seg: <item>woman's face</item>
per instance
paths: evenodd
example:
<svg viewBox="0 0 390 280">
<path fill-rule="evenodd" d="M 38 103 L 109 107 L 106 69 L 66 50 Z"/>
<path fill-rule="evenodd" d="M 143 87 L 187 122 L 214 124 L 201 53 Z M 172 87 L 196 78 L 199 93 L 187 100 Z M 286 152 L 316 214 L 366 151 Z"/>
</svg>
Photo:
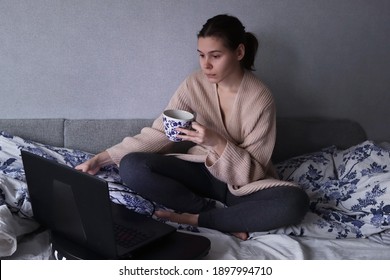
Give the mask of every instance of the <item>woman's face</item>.
<svg viewBox="0 0 390 280">
<path fill-rule="evenodd" d="M 234 52 L 224 46 L 223 40 L 217 37 L 198 37 L 198 49 L 201 69 L 210 82 L 215 83 L 219 83 L 228 79 L 234 75 L 238 74 L 242 72 L 240 61 L 243 57 L 245 51 L 243 45 L 240 45 Z"/>
</svg>

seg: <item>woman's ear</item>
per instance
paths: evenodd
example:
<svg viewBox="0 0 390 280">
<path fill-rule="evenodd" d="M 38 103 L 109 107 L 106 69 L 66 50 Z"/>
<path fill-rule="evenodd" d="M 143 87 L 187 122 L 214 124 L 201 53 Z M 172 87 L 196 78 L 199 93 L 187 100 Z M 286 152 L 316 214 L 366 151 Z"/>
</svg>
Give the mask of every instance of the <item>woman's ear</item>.
<svg viewBox="0 0 390 280">
<path fill-rule="evenodd" d="M 240 61 L 244 58 L 245 54 L 245 48 L 244 44 L 240 43 L 236 50 L 236 52 L 237 60 Z"/>
</svg>

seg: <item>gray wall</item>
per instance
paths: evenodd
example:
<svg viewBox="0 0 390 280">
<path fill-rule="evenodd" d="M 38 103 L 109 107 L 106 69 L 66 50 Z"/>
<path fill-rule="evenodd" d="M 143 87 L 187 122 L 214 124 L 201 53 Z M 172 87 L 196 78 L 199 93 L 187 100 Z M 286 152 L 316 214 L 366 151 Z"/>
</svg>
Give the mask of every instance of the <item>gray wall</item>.
<svg viewBox="0 0 390 280">
<path fill-rule="evenodd" d="M 335 118 L 349 118 L 360 122 L 373 140 L 390 140 L 389 122 L 390 118 L 390 54 L 390 0 L 160 0 L 33 0 L 0 0 L 0 118 L 44 118 L 48 117 L 83 118 L 154 118 L 160 113 L 179 84 L 190 72 L 198 68 L 198 59 L 196 49 L 196 34 L 208 17 L 221 13 L 230 13 L 239 17 L 247 28 L 259 37 L 261 45 L 256 65 L 258 74 L 274 92 L 279 116 L 323 116 Z"/>
</svg>

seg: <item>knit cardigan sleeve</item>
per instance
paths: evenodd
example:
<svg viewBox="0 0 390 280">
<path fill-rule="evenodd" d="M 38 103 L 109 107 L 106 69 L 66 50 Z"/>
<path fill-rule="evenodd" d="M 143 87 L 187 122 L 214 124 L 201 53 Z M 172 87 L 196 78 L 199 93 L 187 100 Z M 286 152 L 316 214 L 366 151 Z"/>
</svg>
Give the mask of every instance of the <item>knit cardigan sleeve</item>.
<svg viewBox="0 0 390 280">
<path fill-rule="evenodd" d="M 167 153 L 173 148 L 174 142 L 169 141 L 165 134 L 162 118 L 162 114 L 156 119 L 155 119 L 151 127 L 144 127 L 138 135 L 125 137 L 120 143 L 111 147 L 106 150 L 114 162 L 119 165 L 121 159 L 127 154 L 133 152 Z M 186 98 L 186 82 L 184 81 L 179 87 L 171 99 L 166 109 L 178 109 L 191 111 Z"/>
</svg>

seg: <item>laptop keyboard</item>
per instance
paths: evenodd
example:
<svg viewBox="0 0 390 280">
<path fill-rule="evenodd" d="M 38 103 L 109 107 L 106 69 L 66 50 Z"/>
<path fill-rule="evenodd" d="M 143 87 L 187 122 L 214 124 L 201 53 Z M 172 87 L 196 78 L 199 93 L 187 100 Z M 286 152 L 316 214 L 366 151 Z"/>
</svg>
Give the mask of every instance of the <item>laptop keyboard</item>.
<svg viewBox="0 0 390 280">
<path fill-rule="evenodd" d="M 154 234 L 151 232 L 143 232 L 137 229 L 125 227 L 121 225 L 115 223 L 114 228 L 117 243 L 121 246 L 126 248 L 130 248 L 142 242 L 151 238 Z"/>
</svg>

